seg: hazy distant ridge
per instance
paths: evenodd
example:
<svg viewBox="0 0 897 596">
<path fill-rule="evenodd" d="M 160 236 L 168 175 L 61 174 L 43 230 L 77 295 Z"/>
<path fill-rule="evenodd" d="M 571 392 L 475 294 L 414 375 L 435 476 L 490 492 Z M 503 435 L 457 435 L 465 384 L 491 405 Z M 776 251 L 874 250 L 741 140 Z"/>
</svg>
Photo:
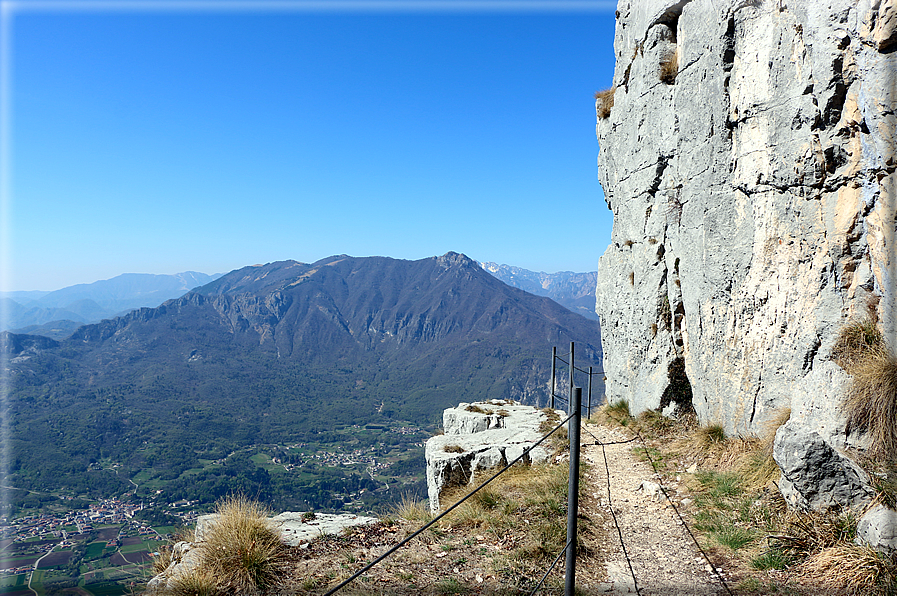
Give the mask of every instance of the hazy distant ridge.
<svg viewBox="0 0 897 596">
<path fill-rule="evenodd" d="M 481 267 L 508 285 L 519 288 L 530 293 L 548 297 L 574 312 L 592 320 L 599 320 L 595 311 L 597 272 L 578 273 L 567 271 L 553 273 L 535 272 L 517 267 L 491 262 L 480 262 Z"/>
<path fill-rule="evenodd" d="M 140 307 L 155 307 L 167 300 L 180 297 L 192 289 L 206 284 L 218 278 L 223 274 L 211 275 L 189 271 L 170 275 L 129 273 L 88 284 L 78 284 L 50 292 L 14 292 L 3 295 L 9 318 L 3 328 L 58 338 L 65 337 L 80 325 L 114 317 Z"/>
</svg>

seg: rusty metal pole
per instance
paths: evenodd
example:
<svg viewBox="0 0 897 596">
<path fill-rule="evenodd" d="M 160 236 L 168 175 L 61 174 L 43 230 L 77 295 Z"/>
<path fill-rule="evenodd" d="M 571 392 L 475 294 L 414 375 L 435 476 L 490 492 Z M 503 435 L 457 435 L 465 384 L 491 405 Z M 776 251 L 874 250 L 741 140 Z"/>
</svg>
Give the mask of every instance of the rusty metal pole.
<svg viewBox="0 0 897 596">
<path fill-rule="evenodd" d="M 570 450 L 567 517 L 567 548 L 566 553 L 565 596 L 575 596 L 575 569 L 577 549 L 577 532 L 580 444 L 580 430 L 582 389 L 578 387 L 573 389 L 568 415 L 572 416 L 568 423 L 568 435 L 570 443 Z"/>
</svg>

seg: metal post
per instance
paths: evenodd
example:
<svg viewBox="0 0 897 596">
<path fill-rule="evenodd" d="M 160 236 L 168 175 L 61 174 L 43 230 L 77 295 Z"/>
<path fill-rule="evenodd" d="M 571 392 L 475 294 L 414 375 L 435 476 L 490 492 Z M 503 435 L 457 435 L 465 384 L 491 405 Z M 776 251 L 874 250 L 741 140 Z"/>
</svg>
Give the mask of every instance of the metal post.
<svg viewBox="0 0 897 596">
<path fill-rule="evenodd" d="M 570 342 L 569 363 L 569 377 L 568 400 L 568 404 L 572 402 L 574 383 L 574 342 Z M 570 413 L 568 411 L 568 416 Z"/>
<path fill-rule="evenodd" d="M 582 389 L 577 387 L 573 391 L 568 415 L 572 416 L 568 423 L 568 434 L 570 445 L 569 477 L 568 492 L 567 539 L 565 587 L 565 596 L 574 596 L 575 588 L 575 568 L 577 549 L 577 528 L 580 448 L 580 416 L 582 396 Z"/>
<path fill-rule="evenodd" d="M 591 418 L 591 408 L 592 386 L 592 376 L 593 372 L 592 371 L 593 367 L 589 367 L 588 385 L 587 418 Z"/>
<path fill-rule="evenodd" d="M 551 379 L 550 386 L 550 406 L 552 410 L 555 406 L 554 402 L 555 398 L 555 389 L 556 381 L 555 383 L 556 367 L 556 347 L 552 347 Z"/>
</svg>

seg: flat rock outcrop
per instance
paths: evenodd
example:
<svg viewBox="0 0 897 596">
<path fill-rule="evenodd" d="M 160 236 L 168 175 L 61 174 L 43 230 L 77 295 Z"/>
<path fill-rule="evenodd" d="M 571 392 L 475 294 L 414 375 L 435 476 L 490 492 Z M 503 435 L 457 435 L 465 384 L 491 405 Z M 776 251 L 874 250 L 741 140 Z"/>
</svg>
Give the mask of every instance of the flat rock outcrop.
<svg viewBox="0 0 897 596">
<path fill-rule="evenodd" d="M 291 546 L 300 546 L 315 538 L 328 534 L 336 534 L 347 528 L 359 525 L 366 525 L 377 522 L 377 518 L 346 514 L 333 514 L 293 512 L 285 512 L 270 518 L 271 525 L 280 531 L 285 543 Z M 218 514 L 208 514 L 198 518 L 193 541 L 180 541 L 172 546 L 172 561 L 168 567 L 149 581 L 148 586 L 150 593 L 164 594 L 175 589 L 180 579 L 189 576 L 191 572 L 199 566 L 204 535 L 215 524 Z"/>
<path fill-rule="evenodd" d="M 756 2 L 737 0 L 619 0 L 615 38 L 616 66 L 611 90 L 597 96 L 600 179 L 614 219 L 612 242 L 599 263 L 597 310 L 601 318 L 607 401 L 626 399 L 633 413 L 692 405 L 703 423 L 721 423 L 729 434 L 755 434 L 782 408 L 791 407 L 795 420 L 779 430 L 792 447 L 807 433 L 815 433 L 827 450 L 851 446 L 838 409 L 848 377 L 830 358 L 837 332 L 849 321 L 873 317 L 894 351 L 897 250 L 897 192 L 895 136 L 897 129 L 897 52 L 897 4 L 879 0 Z"/>
<path fill-rule="evenodd" d="M 445 489 L 454 486 L 470 485 L 486 479 L 484 472 L 493 468 L 506 465 L 523 454 L 525 450 L 535 444 L 546 433 L 542 430 L 544 421 L 555 421 L 548 430 L 567 415 L 562 412 L 520 405 L 510 401 L 492 400 L 483 402 L 463 403 L 454 408 L 446 409 L 443 414 L 443 428 L 445 434 L 432 437 L 427 441 L 425 453 L 427 465 L 426 471 L 429 503 L 432 512 L 440 511 L 440 496 Z M 543 443 L 530 451 L 523 459 L 523 463 L 541 463 L 548 460 L 549 450 Z"/>
</svg>

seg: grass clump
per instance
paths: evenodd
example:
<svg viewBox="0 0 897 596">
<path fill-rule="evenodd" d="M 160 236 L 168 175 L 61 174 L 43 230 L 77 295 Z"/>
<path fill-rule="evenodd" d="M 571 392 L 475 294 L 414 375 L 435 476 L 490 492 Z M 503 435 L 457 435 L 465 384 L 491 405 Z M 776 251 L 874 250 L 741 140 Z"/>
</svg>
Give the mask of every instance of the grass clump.
<svg viewBox="0 0 897 596">
<path fill-rule="evenodd" d="M 603 412 L 609 416 L 613 417 L 619 420 L 626 419 L 631 419 L 631 415 L 628 401 L 624 399 L 621 399 L 614 402 L 610 403 L 603 407 Z"/>
<path fill-rule="evenodd" d="M 466 411 L 476 413 L 490 415 L 494 412 L 491 410 L 485 409 L 476 404 L 469 404 L 465 409 Z"/>
<path fill-rule="evenodd" d="M 605 119 L 609 117 L 614 103 L 614 97 L 617 86 L 613 86 L 608 89 L 596 92 L 594 96 L 596 101 L 596 111 L 598 119 Z"/>
<path fill-rule="evenodd" d="M 842 410 L 847 418 L 847 433 L 856 430 L 866 433 L 870 440 L 869 454 L 893 459 L 897 453 L 897 359 L 881 348 L 868 351 L 866 356 L 853 363 L 850 371 L 853 376 L 852 383 L 842 404 Z"/>
<path fill-rule="evenodd" d="M 848 594 L 870 596 L 891 596 L 897 592 L 897 557 L 884 555 L 871 548 L 850 543 L 842 543 L 835 546 L 823 549 L 810 556 L 802 565 L 803 570 L 808 574 L 831 586 L 846 590 Z"/>
<path fill-rule="evenodd" d="M 567 466 L 542 464 L 530 466 L 515 466 L 472 496 L 440 522 L 443 530 L 455 533 L 460 529 L 465 533 L 479 532 L 505 538 L 509 533 L 515 534 L 515 539 L 502 564 L 515 573 L 532 577 L 556 556 L 564 546 L 566 539 L 566 494 L 568 483 Z M 443 496 L 441 500 L 448 507 L 467 495 L 467 490 L 458 489 Z M 582 523 L 584 540 L 588 540 L 592 532 L 588 523 Z"/>
<path fill-rule="evenodd" d="M 393 507 L 392 512 L 395 516 L 408 521 L 422 523 L 428 522 L 431 518 L 430 510 L 424 502 L 416 499 L 412 495 L 405 493 L 402 497 L 401 501 Z"/>
<path fill-rule="evenodd" d="M 881 351 L 884 346 L 884 339 L 874 320 L 869 317 L 846 325 L 841 329 L 832 348 L 832 357 L 838 365 L 849 372 L 857 362 L 861 361 L 871 352 Z"/>
<path fill-rule="evenodd" d="M 219 587 L 217 578 L 209 570 L 203 569 L 198 569 L 189 574 L 178 577 L 173 583 L 166 595 L 167 596 L 219 596 L 224 593 Z"/>
<path fill-rule="evenodd" d="M 465 451 L 464 448 L 458 445 L 453 444 L 451 445 L 447 445 L 443 447 L 443 451 L 450 453 L 462 453 Z"/>
<path fill-rule="evenodd" d="M 698 441 L 705 446 L 709 446 L 715 444 L 720 444 L 725 442 L 726 436 L 724 428 L 719 424 L 712 424 L 703 426 L 698 429 Z"/>
<path fill-rule="evenodd" d="M 278 584 L 284 574 L 287 549 L 279 533 L 267 519 L 268 511 L 258 503 L 242 496 L 228 496 L 217 504 L 217 518 L 209 530 L 204 533 L 198 574 L 209 573 L 215 578 L 221 593 L 253 594 L 262 592 Z"/>
<path fill-rule="evenodd" d="M 678 71 L 678 52 L 674 51 L 668 54 L 659 64 L 659 79 L 665 84 L 670 85 L 674 84 Z"/>
</svg>

